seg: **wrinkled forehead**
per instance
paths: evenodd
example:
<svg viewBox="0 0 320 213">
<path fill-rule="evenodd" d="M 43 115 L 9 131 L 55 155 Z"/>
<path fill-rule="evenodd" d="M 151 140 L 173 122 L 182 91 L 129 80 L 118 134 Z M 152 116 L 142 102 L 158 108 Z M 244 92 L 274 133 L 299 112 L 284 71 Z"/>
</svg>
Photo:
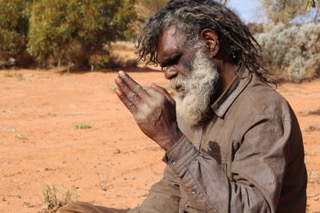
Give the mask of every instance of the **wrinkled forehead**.
<svg viewBox="0 0 320 213">
<path fill-rule="evenodd" d="M 162 58 L 166 58 L 166 56 L 175 52 L 178 52 L 183 50 L 186 39 L 186 35 L 174 25 L 172 25 L 166 29 L 160 37 L 158 44 L 157 51 L 157 61 L 161 61 Z"/>
</svg>

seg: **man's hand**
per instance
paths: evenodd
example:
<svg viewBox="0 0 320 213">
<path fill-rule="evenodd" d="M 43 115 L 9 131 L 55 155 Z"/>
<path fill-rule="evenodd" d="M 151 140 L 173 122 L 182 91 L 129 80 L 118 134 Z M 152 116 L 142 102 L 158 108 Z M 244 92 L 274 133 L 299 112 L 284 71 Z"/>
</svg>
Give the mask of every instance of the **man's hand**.
<svg viewBox="0 0 320 213">
<path fill-rule="evenodd" d="M 119 88 L 115 91 L 119 98 L 132 114 L 141 130 L 149 137 L 157 143 L 165 150 L 170 149 L 174 143 L 178 141 L 183 133 L 179 130 L 176 119 L 175 101 L 165 89 L 154 84 L 150 87 L 144 88 L 137 83 L 127 74 L 120 70 L 119 75 L 115 78 L 115 82 Z"/>
</svg>

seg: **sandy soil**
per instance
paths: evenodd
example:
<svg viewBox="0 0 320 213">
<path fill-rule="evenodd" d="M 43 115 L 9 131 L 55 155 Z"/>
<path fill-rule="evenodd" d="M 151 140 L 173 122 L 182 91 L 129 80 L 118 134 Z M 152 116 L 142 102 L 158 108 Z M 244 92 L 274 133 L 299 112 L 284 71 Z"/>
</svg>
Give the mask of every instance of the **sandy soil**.
<svg viewBox="0 0 320 213">
<path fill-rule="evenodd" d="M 63 74 L 55 72 L 23 70 L 16 71 L 1 70 L 0 75 L 0 207 L 0 212 L 9 213 L 29 213 L 38 212 L 42 209 L 44 199 L 42 192 L 46 184 L 57 187 L 60 193 L 69 190 L 81 200 L 120 209 L 131 208 L 140 204 L 145 197 L 150 186 L 161 178 L 164 165 L 161 160 L 164 153 L 158 146 L 140 132 L 129 112 L 122 105 L 114 93 L 115 86 L 113 82 L 116 72 L 93 72 L 77 74 Z M 308 131 L 309 126 L 320 125 L 320 115 L 308 115 L 308 111 L 316 110 L 320 105 L 320 79 L 311 82 L 300 84 L 284 84 L 279 86 L 278 91 L 288 99 L 298 116 L 303 132 L 305 143 L 306 162 L 309 176 L 308 191 L 308 212 L 320 212 L 320 131 Z M 149 85 L 152 81 L 163 86 L 168 85 L 161 72 L 148 72 L 131 72 L 132 76 L 143 85 Z M 75 125 L 83 123 L 90 125 L 91 129 L 76 129 Z"/>
</svg>

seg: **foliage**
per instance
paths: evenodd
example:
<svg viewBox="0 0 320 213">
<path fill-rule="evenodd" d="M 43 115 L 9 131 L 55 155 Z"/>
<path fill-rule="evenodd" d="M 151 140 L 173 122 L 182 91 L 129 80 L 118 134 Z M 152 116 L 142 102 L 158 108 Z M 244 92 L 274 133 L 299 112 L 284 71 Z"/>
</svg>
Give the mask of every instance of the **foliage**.
<svg viewBox="0 0 320 213">
<path fill-rule="evenodd" d="M 89 59 L 92 54 L 109 51 L 104 50 L 104 45 L 116 40 L 123 39 L 132 34 L 129 23 L 137 17 L 134 8 L 133 10 L 135 0 L 71 0 L 67 1 L 63 0 L 38 0 L 31 6 L 29 36 L 28 49 L 29 53 L 35 57 L 39 62 L 44 63 L 51 57 L 63 63 L 73 63 L 76 68 L 89 67 Z"/>
<path fill-rule="evenodd" d="M 16 57 L 20 54 L 25 54 L 24 52 L 26 47 L 28 27 L 28 19 L 26 7 L 27 8 L 31 0 L 24 1 L 16 0 L 0 0 L 0 12 L 1 10 L 0 19 L 0 61 L 2 61 L 2 64 L 11 57 Z"/>
<path fill-rule="evenodd" d="M 308 111 L 308 113 L 306 114 L 311 115 L 320 115 L 320 105 L 317 109 Z"/>
<path fill-rule="evenodd" d="M 15 138 L 19 140 L 27 140 L 29 139 L 25 137 L 20 135 L 16 135 Z"/>
<path fill-rule="evenodd" d="M 136 7 L 139 19 L 142 22 L 146 21 L 148 18 L 157 12 L 167 4 L 168 0 L 137 0 Z"/>
<path fill-rule="evenodd" d="M 285 80 L 295 82 L 300 82 L 304 80 L 309 80 L 320 76 L 320 63 L 319 65 L 320 57 L 320 24 L 308 23 L 310 24 L 287 26 L 281 23 L 276 25 L 270 24 L 264 24 L 264 33 L 255 34 L 255 37 L 262 47 L 263 51 L 261 54 L 263 66 L 269 70 L 274 74 L 273 78 L 278 81 Z"/>
<path fill-rule="evenodd" d="M 85 123 L 78 123 L 80 124 L 76 124 L 74 125 L 75 129 L 88 129 L 93 128 L 91 126 Z"/>
<path fill-rule="evenodd" d="M 318 21 L 319 13 L 319 0 L 261 0 L 261 2 L 266 13 L 269 19 L 270 20 L 275 23 L 280 23 L 278 22 L 287 23 L 296 19 L 308 19 L 303 21 L 305 22 L 303 23 L 314 21 L 314 22 Z M 309 16 L 313 13 L 314 13 L 314 17 L 310 18 Z"/>
<path fill-rule="evenodd" d="M 77 200 L 77 196 L 76 196 L 68 190 L 64 193 L 63 197 L 59 196 L 58 193 L 58 189 L 54 186 L 45 185 L 44 189 L 42 191 L 43 197 L 44 195 L 44 200 L 45 206 L 42 212 L 43 213 L 51 213 L 55 212 L 61 207 L 66 204 Z"/>
</svg>

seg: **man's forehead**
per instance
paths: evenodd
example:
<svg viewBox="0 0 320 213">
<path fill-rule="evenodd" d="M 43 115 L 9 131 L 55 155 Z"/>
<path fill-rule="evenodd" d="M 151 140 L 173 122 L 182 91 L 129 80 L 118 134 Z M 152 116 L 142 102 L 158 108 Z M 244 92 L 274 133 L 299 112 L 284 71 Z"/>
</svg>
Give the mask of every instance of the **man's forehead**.
<svg viewBox="0 0 320 213">
<path fill-rule="evenodd" d="M 185 34 L 174 25 L 173 25 L 164 30 L 164 31 L 160 38 L 159 43 L 159 45 L 161 41 L 164 42 L 174 42 L 179 44 L 183 44 L 185 40 Z"/>
<path fill-rule="evenodd" d="M 165 30 L 159 40 L 158 47 L 158 60 L 165 57 L 169 54 L 171 54 L 175 52 L 181 51 L 181 49 L 186 39 L 186 37 L 184 33 L 182 31 L 178 30 L 176 26 L 170 26 Z"/>
</svg>

